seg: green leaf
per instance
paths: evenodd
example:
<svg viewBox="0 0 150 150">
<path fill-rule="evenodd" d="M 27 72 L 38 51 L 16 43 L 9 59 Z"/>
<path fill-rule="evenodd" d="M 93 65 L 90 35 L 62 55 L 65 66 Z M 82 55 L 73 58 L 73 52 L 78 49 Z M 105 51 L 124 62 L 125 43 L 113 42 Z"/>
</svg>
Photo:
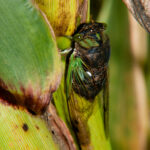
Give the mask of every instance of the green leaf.
<svg viewBox="0 0 150 150">
<path fill-rule="evenodd" d="M 4 150 L 15 149 L 22 149 L 31 150 L 29 149 L 35 150 L 39 149 L 50 150 L 58 150 L 58 146 L 57 148 L 56 145 L 53 141 L 52 136 L 47 127 L 47 126 L 43 120 L 38 116 L 34 116 L 30 114 L 26 111 L 24 109 L 20 109 L 10 106 L 9 105 L 0 103 L 0 129 L 0 149 L 6 149 Z"/>
<path fill-rule="evenodd" d="M 12 1 L 8 0 L 0 1 L 0 63 L 0 86 L 11 94 L 15 95 L 15 103 L 24 105 L 28 108 L 37 113 L 42 111 L 46 107 L 49 102 L 51 94 L 57 88 L 60 78 L 61 71 L 60 68 L 60 57 L 57 50 L 56 42 L 49 25 L 44 21 L 44 17 L 39 13 L 33 5 L 30 0 L 14 0 Z"/>
</svg>

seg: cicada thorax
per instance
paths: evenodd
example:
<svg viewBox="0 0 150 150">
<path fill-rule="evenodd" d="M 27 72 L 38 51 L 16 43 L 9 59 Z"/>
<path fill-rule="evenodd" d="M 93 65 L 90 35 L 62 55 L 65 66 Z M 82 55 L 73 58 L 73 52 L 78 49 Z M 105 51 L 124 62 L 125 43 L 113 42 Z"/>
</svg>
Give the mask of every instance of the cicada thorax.
<svg viewBox="0 0 150 150">
<path fill-rule="evenodd" d="M 72 86 L 75 92 L 84 97 L 87 99 L 93 100 L 103 87 L 107 77 L 108 63 L 110 53 L 109 40 L 107 36 L 103 33 L 104 29 L 104 25 L 102 24 L 96 23 L 92 23 L 90 24 L 83 24 L 82 27 L 77 34 L 75 34 L 76 39 L 75 40 L 74 47 L 75 45 L 74 52 L 74 57 L 78 58 L 79 56 L 83 62 L 83 68 L 85 72 L 86 73 L 82 73 L 86 76 L 85 77 L 81 79 L 81 82 L 77 82 L 76 78 L 73 74 L 73 81 Z"/>
</svg>

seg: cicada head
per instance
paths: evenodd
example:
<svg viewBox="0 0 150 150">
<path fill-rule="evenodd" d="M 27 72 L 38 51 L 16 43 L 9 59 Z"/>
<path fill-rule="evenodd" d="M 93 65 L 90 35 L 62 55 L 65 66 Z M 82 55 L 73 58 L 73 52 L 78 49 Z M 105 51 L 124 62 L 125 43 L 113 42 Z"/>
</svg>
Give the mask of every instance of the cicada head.
<svg viewBox="0 0 150 150">
<path fill-rule="evenodd" d="M 74 35 L 73 36 L 73 40 L 76 42 L 80 42 L 86 40 L 84 39 L 89 39 L 97 41 L 101 40 L 100 33 L 102 33 L 106 28 L 106 24 L 102 23 L 83 23 L 85 24 L 81 24 L 78 28 Z M 89 43 L 87 44 L 91 44 L 93 43 Z"/>
</svg>

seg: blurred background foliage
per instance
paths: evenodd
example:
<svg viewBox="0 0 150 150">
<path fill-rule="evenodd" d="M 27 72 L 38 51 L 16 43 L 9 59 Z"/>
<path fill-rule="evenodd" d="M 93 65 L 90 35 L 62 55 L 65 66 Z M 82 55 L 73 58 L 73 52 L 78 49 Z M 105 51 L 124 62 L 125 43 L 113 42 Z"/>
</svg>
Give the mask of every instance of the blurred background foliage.
<svg viewBox="0 0 150 150">
<path fill-rule="evenodd" d="M 124 3 L 120 0 L 91 0 L 91 18 L 99 22 L 103 22 L 107 23 L 107 32 L 110 38 L 111 48 L 111 56 L 109 65 L 110 67 L 109 79 L 110 83 L 110 141 L 113 149 L 118 150 L 143 150 L 148 149 L 148 143 L 149 145 L 148 136 L 148 125 L 149 127 L 148 113 L 150 101 L 150 51 L 147 50 L 150 49 L 150 36 L 144 30 L 134 19 L 129 13 Z"/>
</svg>

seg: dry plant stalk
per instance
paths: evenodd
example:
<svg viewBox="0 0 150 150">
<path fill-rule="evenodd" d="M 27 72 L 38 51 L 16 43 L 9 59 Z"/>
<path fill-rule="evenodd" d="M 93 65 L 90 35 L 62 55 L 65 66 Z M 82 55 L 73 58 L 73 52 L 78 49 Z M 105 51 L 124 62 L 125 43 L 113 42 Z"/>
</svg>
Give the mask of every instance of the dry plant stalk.
<svg viewBox="0 0 150 150">
<path fill-rule="evenodd" d="M 123 1 L 126 5 L 129 10 L 138 22 L 149 32 L 150 32 L 150 1 L 148 0 L 123 0 Z"/>
<path fill-rule="evenodd" d="M 137 117 L 136 122 L 137 126 L 134 128 L 139 132 L 136 132 L 137 137 L 136 135 L 135 143 L 133 142 L 132 148 L 134 148 L 138 150 L 145 150 L 146 148 L 147 137 L 148 125 L 148 115 L 147 100 L 146 85 L 143 72 L 142 65 L 144 62 L 146 58 L 147 52 L 147 35 L 144 29 L 140 27 L 138 23 L 136 21 L 132 16 L 133 15 L 129 14 L 130 28 L 130 41 L 131 51 L 133 58 L 134 63 L 133 66 L 133 81 L 135 100 L 135 112 Z"/>
<path fill-rule="evenodd" d="M 50 103 L 48 108 L 44 115 L 42 116 L 46 121 L 48 125 L 48 127 L 51 132 L 53 136 L 54 141 L 58 144 L 60 149 L 63 150 L 76 150 L 76 147 L 72 136 L 68 128 L 65 124 L 60 118 L 57 114 L 56 109 L 53 105 L 54 104 Z"/>
</svg>

